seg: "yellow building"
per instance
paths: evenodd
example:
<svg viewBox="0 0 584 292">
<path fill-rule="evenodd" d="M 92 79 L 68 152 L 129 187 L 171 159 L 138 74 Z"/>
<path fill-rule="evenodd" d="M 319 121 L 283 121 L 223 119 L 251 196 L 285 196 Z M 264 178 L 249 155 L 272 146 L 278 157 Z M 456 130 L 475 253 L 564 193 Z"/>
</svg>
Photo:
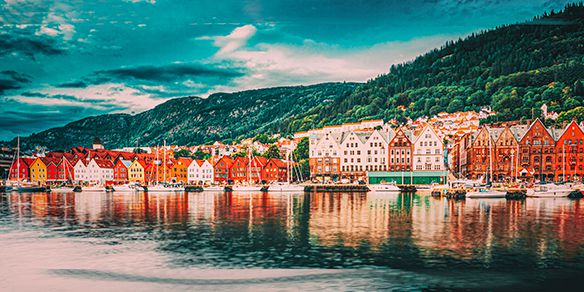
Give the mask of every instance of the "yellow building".
<svg viewBox="0 0 584 292">
<path fill-rule="evenodd" d="M 35 182 L 38 183 L 42 185 L 46 183 L 47 177 L 47 168 L 45 164 L 41 159 L 42 158 L 36 158 L 30 166 L 29 171 L 30 169 L 30 178 L 31 182 Z"/>
<path fill-rule="evenodd" d="M 134 160 L 128 169 L 128 178 L 130 182 L 135 182 L 144 183 L 145 181 L 145 162 L 140 160 Z"/>
</svg>

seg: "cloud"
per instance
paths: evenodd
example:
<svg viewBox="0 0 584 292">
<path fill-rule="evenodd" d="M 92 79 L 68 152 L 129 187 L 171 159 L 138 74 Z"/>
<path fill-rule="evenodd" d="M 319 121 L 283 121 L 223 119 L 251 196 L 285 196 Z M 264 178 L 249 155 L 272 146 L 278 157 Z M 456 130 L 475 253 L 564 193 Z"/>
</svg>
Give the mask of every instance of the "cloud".
<svg viewBox="0 0 584 292">
<path fill-rule="evenodd" d="M 217 53 L 217 55 L 225 55 L 231 53 L 247 44 L 248 40 L 252 38 L 256 34 L 257 30 L 256 26 L 250 25 L 246 25 L 235 28 L 229 35 L 225 36 L 205 36 L 197 38 L 199 40 L 214 40 L 214 45 L 221 48 Z"/>
<path fill-rule="evenodd" d="M 338 81 L 349 81 L 362 82 L 388 71 L 391 65 L 411 60 L 420 54 L 432 49 L 451 39 L 459 37 L 459 35 L 442 35 L 412 39 L 411 40 L 380 43 L 371 46 L 354 48 L 344 48 L 331 44 L 320 43 L 309 39 L 298 41 L 297 37 L 288 36 L 284 34 L 277 36 L 277 32 L 270 28 L 269 34 L 251 29 L 246 25 L 235 29 L 226 36 L 205 37 L 200 39 L 214 39 L 214 45 L 220 48 L 211 59 L 215 62 L 220 62 L 247 69 L 247 74 L 234 80 L 233 84 L 226 86 L 218 86 L 213 90 L 221 90 L 230 91 L 264 87 Z M 280 40 L 291 40 L 295 43 L 275 42 L 266 42 L 261 39 Z M 258 41 L 253 39 L 256 34 L 260 37 Z"/>
<path fill-rule="evenodd" d="M 178 80 L 182 80 L 190 78 L 206 77 L 229 78 L 243 76 L 242 72 L 233 70 L 209 67 L 198 64 L 185 64 L 179 63 L 160 66 L 145 66 L 131 67 L 97 71 L 93 74 L 93 78 L 98 82 L 102 82 L 106 80 L 125 80 L 129 79 L 160 82 L 169 82 Z"/>
<path fill-rule="evenodd" d="M 32 77 L 26 74 L 19 73 L 15 71 L 9 70 L 0 71 L 0 95 L 4 93 L 7 90 L 20 89 L 26 84 L 31 82 Z"/>
<path fill-rule="evenodd" d="M 0 56 L 19 54 L 34 59 L 36 55 L 47 55 L 47 56 L 63 54 L 65 51 L 58 47 L 57 43 L 53 40 L 46 37 L 42 37 L 18 35 L 12 35 L 4 33 L 5 34 L 0 34 Z"/>
</svg>

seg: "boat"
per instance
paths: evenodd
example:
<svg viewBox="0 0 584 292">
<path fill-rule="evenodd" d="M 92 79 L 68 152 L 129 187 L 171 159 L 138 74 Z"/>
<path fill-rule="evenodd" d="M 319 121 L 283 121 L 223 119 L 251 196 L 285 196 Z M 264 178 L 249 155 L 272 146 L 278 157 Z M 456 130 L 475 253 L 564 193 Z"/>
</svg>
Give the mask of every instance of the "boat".
<svg viewBox="0 0 584 292">
<path fill-rule="evenodd" d="M 373 184 L 368 186 L 371 191 L 376 192 L 399 192 L 402 190 L 394 183 L 383 183 L 379 184 Z"/>
<path fill-rule="evenodd" d="M 51 191 L 53 193 L 70 193 L 75 191 L 74 188 L 75 187 L 71 187 L 63 186 L 64 187 L 60 187 L 52 188 Z"/>
<path fill-rule="evenodd" d="M 122 185 L 116 185 L 112 186 L 114 192 L 133 192 L 140 191 L 142 190 L 141 187 L 137 184 L 124 184 Z M 140 187 L 140 189 L 138 189 L 139 187 Z"/>
<path fill-rule="evenodd" d="M 106 192 L 105 187 L 97 186 L 83 186 L 82 188 L 82 192 Z"/>
<path fill-rule="evenodd" d="M 49 192 L 51 191 L 49 187 L 48 187 L 37 185 L 30 183 L 25 184 L 21 184 L 20 179 L 20 138 L 18 135 L 17 140 L 17 153 L 16 158 L 17 168 L 17 178 L 16 185 L 13 185 L 11 188 L 7 187 L 5 188 L 7 192 L 9 190 L 13 192 Z M 9 176 L 10 178 L 10 173 Z"/>
<path fill-rule="evenodd" d="M 261 192 L 269 190 L 265 187 L 267 186 L 257 185 L 234 185 L 232 186 L 231 187 L 232 191 L 239 192 Z"/>
<path fill-rule="evenodd" d="M 287 152 L 286 167 L 287 172 L 286 170 L 287 177 L 286 182 L 275 182 L 269 185 L 268 189 L 269 191 L 282 192 L 303 192 L 305 188 L 305 186 L 298 184 L 293 184 L 291 181 L 291 174 L 292 176 L 291 169 L 292 171 L 289 161 L 290 163 L 291 157 L 289 149 Z M 293 162 L 293 157 L 292 160 Z"/>
<path fill-rule="evenodd" d="M 552 183 L 537 185 L 532 188 L 527 189 L 526 197 L 544 197 L 551 198 L 562 197 L 566 197 L 574 190 L 566 186 L 553 184 Z"/>
<path fill-rule="evenodd" d="M 224 191 L 225 189 L 225 187 L 223 186 L 218 186 L 210 185 L 212 186 L 207 186 L 203 187 L 203 190 L 206 191 Z"/>
<path fill-rule="evenodd" d="M 277 183 L 270 184 L 269 187 L 269 191 L 284 192 L 303 192 L 305 188 L 305 186 L 298 184 L 294 184 L 287 182 L 275 182 Z"/>
<path fill-rule="evenodd" d="M 21 185 L 14 188 L 11 190 L 14 192 L 50 192 L 51 190 L 50 188 L 42 186 L 28 185 Z"/>
<path fill-rule="evenodd" d="M 155 185 L 144 187 L 144 191 L 149 192 L 184 192 L 185 188 L 184 187 L 179 185 L 165 184 L 159 184 Z"/>
<path fill-rule="evenodd" d="M 472 191 L 467 192 L 466 194 L 466 198 L 505 198 L 507 193 L 503 191 L 499 191 L 491 188 L 479 188 L 479 189 Z"/>
</svg>

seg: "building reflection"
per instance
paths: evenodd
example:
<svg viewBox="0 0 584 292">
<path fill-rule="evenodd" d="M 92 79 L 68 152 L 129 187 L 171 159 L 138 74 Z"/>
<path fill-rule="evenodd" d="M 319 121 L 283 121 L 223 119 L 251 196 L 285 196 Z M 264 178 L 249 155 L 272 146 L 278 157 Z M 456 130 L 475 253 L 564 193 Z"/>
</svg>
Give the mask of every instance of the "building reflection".
<svg viewBox="0 0 584 292">
<path fill-rule="evenodd" d="M 102 226 L 142 226 L 179 231 L 190 244 L 185 252 L 195 253 L 194 249 L 211 248 L 223 251 L 228 245 L 236 245 L 239 250 L 229 251 L 235 254 L 255 249 L 272 250 L 277 254 L 290 249 L 308 250 L 312 248 L 351 248 L 356 250 L 365 244 L 369 253 L 378 253 L 380 257 L 397 257 L 399 253 L 409 252 L 408 256 L 429 260 L 438 256 L 461 260 L 470 260 L 488 264 L 507 254 L 521 251 L 539 261 L 554 255 L 570 258 L 579 256 L 584 242 L 584 213 L 581 201 L 565 199 L 529 199 L 521 201 L 467 199 L 462 201 L 433 198 L 429 196 L 412 194 L 377 194 L 325 193 L 298 194 L 260 193 L 204 193 L 191 194 L 101 194 L 81 193 L 59 194 L 6 194 L 0 201 L 2 213 L 8 212 L 16 221 L 23 223 L 33 221 L 48 225 L 67 224 L 98 229 Z M 165 248 L 171 250 L 173 246 L 168 244 Z"/>
</svg>

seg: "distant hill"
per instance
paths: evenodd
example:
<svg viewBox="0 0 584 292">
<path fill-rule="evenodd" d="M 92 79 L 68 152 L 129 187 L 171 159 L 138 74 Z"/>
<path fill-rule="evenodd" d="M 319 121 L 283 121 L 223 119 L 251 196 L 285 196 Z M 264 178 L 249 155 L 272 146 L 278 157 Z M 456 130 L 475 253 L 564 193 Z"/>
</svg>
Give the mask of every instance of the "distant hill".
<svg viewBox="0 0 584 292">
<path fill-rule="evenodd" d="M 271 88 L 245 91 L 234 93 L 222 93 L 212 94 L 208 98 L 192 97 L 175 98 L 159 105 L 152 109 L 136 115 L 122 114 L 112 114 L 89 117 L 68 124 L 62 127 L 53 128 L 21 139 L 22 149 L 32 149 L 36 146 L 45 146 L 50 150 L 68 149 L 77 145 L 89 146 L 94 137 L 100 137 L 106 147 L 110 148 L 140 145 L 162 145 L 164 139 L 169 143 L 185 145 L 191 145 L 222 140 L 248 137 L 263 133 L 290 132 L 283 126 L 297 120 L 296 116 L 320 105 L 347 98 L 358 85 L 354 83 L 327 83 L 318 85 Z M 308 128 L 313 126 L 298 124 L 299 127 Z"/>
<path fill-rule="evenodd" d="M 139 115 L 110 115 L 91 117 L 23 138 L 23 145 L 28 148 L 43 144 L 51 149 L 62 149 L 77 145 L 88 145 L 94 136 L 100 136 L 108 148 L 126 145 L 156 145 L 167 139 L 169 143 L 194 144 L 217 140 L 234 139 L 253 136 L 259 133 L 277 133 L 288 134 L 301 130 L 332 124 L 379 118 L 404 120 L 424 116 L 430 116 L 442 111 L 476 110 L 483 106 L 490 106 L 499 114 L 491 118 L 498 121 L 530 118 L 534 115 L 538 116 L 540 106 L 545 103 L 550 111 L 565 112 L 584 104 L 584 5 L 571 3 L 563 11 L 546 13 L 528 22 L 508 25 L 471 35 L 464 39 L 448 42 L 443 46 L 418 57 L 414 61 L 390 67 L 389 73 L 381 75 L 363 84 L 345 83 L 331 83 L 308 86 L 270 88 L 229 94 L 223 93 L 214 94 L 207 99 L 189 97 L 173 99 Z"/>
</svg>

